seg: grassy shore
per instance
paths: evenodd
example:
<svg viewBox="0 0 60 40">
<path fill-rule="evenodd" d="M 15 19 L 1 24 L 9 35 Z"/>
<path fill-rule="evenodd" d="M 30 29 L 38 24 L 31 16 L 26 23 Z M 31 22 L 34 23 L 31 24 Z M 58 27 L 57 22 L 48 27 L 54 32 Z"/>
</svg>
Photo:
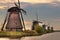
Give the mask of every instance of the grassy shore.
<svg viewBox="0 0 60 40">
<path fill-rule="evenodd" d="M 11 31 L 7 32 L 9 31 L 5 32 L 0 32 L 0 37 L 4 37 L 15 38 L 20 38 L 26 36 L 35 36 L 40 35 L 35 31 L 25 31 L 21 32 Z"/>
<path fill-rule="evenodd" d="M 20 32 L 14 31 L 7 31 L 3 32 L 5 31 L 0 31 L 0 37 L 4 37 L 13 38 L 19 38 L 27 36 L 39 36 L 43 34 L 50 33 L 53 31 L 48 31 L 41 33 L 39 33 L 33 30 L 29 31 L 31 30 L 27 30 L 27 31 Z"/>
</svg>

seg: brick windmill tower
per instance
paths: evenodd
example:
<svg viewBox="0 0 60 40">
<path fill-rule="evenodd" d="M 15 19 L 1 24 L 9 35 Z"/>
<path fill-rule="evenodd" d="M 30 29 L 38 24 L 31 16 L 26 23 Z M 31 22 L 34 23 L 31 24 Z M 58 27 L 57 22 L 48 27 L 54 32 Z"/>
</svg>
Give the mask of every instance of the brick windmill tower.
<svg viewBox="0 0 60 40">
<path fill-rule="evenodd" d="M 23 27 L 25 30 L 25 26 L 23 17 L 22 13 L 23 11 L 26 15 L 26 11 L 24 9 L 20 8 L 20 1 L 18 0 L 18 4 L 14 3 L 15 5 L 15 7 L 12 7 L 8 9 L 9 14 L 7 14 L 5 20 L 1 29 L 2 32 L 4 27 L 6 24 L 6 30 L 9 31 L 15 30 L 16 31 L 22 31 Z M 6 23 L 7 21 L 7 25 Z"/>
</svg>

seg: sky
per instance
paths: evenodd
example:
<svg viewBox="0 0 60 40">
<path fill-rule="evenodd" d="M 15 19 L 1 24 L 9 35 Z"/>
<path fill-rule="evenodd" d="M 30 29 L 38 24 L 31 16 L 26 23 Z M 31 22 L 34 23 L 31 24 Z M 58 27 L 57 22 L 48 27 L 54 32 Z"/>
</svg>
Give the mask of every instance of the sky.
<svg viewBox="0 0 60 40">
<path fill-rule="evenodd" d="M 21 4 L 21 8 L 22 8 L 27 11 L 27 14 L 22 16 L 24 16 L 25 23 L 27 27 L 27 28 L 31 28 L 32 24 L 32 21 L 35 20 L 36 20 L 36 14 L 37 12 L 39 21 L 45 22 L 44 23 L 54 27 L 54 29 L 59 30 L 60 28 L 60 0 L 20 0 Z M 1 27 L 3 23 L 7 12 L 8 8 L 15 6 L 14 3 L 15 1 L 17 4 L 17 0 L 0 0 L 0 25 Z"/>
</svg>

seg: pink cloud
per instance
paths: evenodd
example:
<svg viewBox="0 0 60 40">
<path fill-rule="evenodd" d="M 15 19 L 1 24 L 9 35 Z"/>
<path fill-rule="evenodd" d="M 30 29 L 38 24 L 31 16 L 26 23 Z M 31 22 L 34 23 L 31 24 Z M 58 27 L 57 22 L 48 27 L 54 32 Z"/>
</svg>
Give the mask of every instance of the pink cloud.
<svg viewBox="0 0 60 40">
<path fill-rule="evenodd" d="M 0 6 L 0 9 L 4 9 L 8 6 Z"/>
</svg>

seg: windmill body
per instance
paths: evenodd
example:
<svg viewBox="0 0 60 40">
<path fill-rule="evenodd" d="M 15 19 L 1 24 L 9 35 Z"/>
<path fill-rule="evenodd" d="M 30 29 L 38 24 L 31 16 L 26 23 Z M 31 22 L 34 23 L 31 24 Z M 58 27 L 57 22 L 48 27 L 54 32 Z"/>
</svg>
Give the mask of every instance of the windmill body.
<svg viewBox="0 0 60 40">
<path fill-rule="evenodd" d="M 21 31 L 22 29 L 22 25 L 19 13 L 19 8 L 15 7 L 11 7 L 13 8 L 8 9 L 9 14 L 8 21 L 6 27 L 7 31 L 16 30 L 20 31 L 19 30 Z"/>
</svg>

